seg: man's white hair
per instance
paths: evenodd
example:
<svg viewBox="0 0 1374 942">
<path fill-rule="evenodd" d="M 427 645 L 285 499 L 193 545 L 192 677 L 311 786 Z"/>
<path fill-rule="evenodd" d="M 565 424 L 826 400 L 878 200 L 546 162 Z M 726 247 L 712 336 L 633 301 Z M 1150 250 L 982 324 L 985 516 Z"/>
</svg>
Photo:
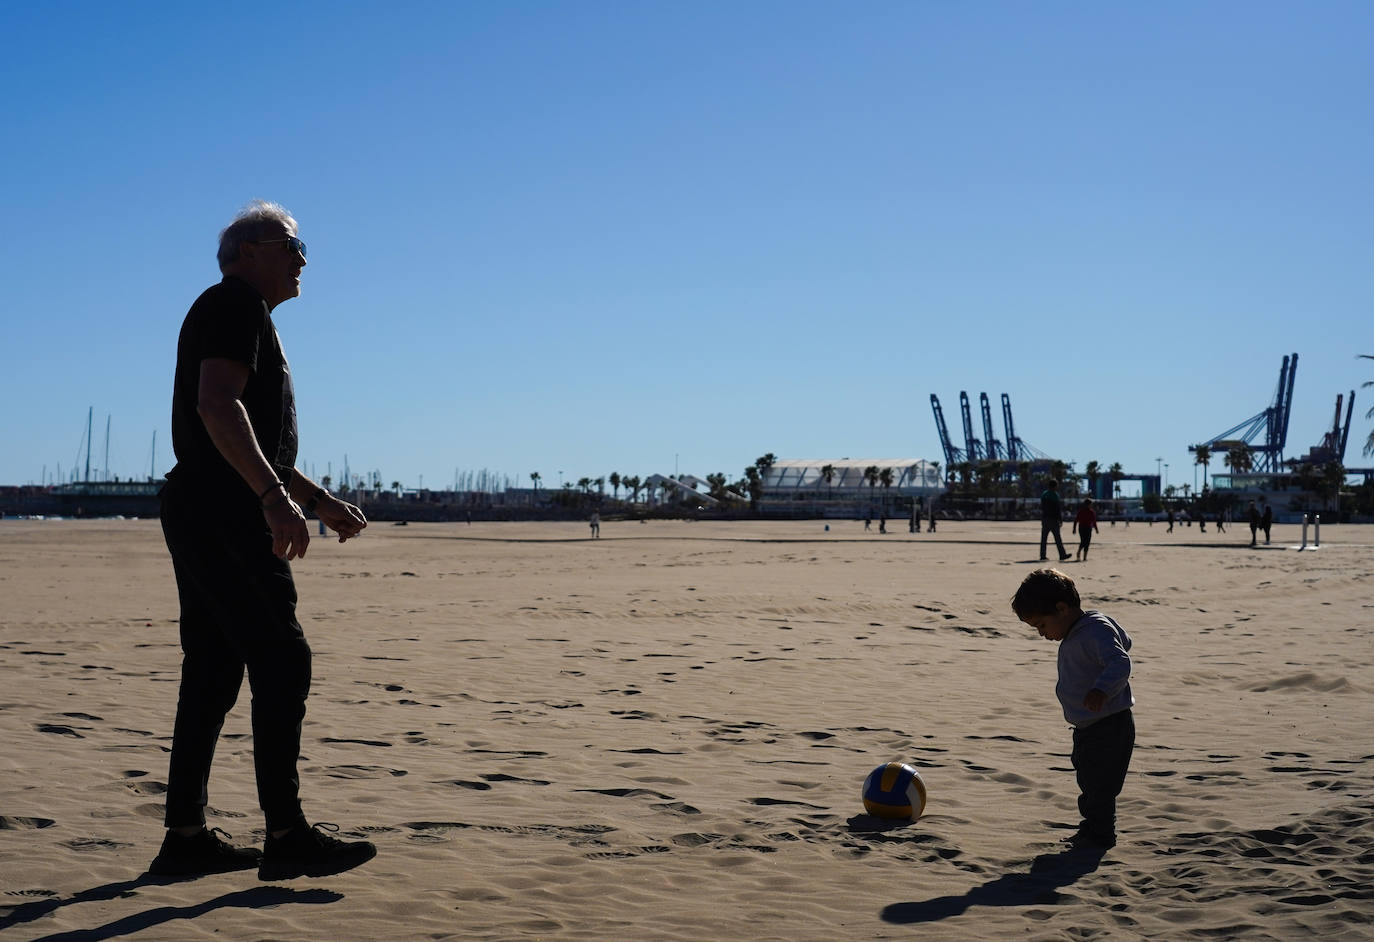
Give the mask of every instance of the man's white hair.
<svg viewBox="0 0 1374 942">
<path fill-rule="evenodd" d="M 284 227 L 288 234 L 294 235 L 297 231 L 297 223 L 286 208 L 277 203 L 260 200 L 253 200 L 239 212 L 231 222 L 220 232 L 217 259 L 221 272 L 238 259 L 242 243 L 255 241 L 263 236 L 274 223 Z"/>
</svg>

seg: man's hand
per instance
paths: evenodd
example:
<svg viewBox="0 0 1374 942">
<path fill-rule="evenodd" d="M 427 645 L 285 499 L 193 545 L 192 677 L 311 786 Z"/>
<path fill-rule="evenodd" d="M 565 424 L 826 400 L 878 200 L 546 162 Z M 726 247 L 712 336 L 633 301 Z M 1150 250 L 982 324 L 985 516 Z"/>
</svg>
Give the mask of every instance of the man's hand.
<svg viewBox="0 0 1374 942">
<path fill-rule="evenodd" d="M 287 496 L 263 508 L 263 513 L 273 536 L 273 553 L 280 558 L 288 560 L 298 557 L 304 557 L 310 538 L 307 522 L 299 506 Z"/>
<path fill-rule="evenodd" d="M 358 535 L 368 524 L 361 509 L 326 493 L 316 506 L 315 513 L 323 523 L 338 534 L 340 543 Z"/>
<path fill-rule="evenodd" d="M 1092 689 L 1086 694 L 1083 701 L 1083 706 L 1091 712 L 1100 712 L 1103 708 L 1107 700 L 1107 696 L 1103 691 L 1096 689 Z"/>
</svg>

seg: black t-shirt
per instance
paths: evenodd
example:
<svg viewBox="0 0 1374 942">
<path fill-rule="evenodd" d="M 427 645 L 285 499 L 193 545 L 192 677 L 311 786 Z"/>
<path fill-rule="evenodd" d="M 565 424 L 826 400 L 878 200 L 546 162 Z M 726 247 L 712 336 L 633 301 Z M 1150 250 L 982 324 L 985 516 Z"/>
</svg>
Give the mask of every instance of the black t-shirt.
<svg viewBox="0 0 1374 942">
<path fill-rule="evenodd" d="M 201 360 L 208 358 L 226 358 L 246 364 L 251 371 L 241 397 L 261 451 L 285 483 L 296 462 L 298 443 L 294 392 L 290 371 L 266 302 L 249 284 L 233 276 L 225 276 L 222 281 L 206 290 L 191 306 L 180 331 L 174 386 L 172 425 L 173 450 L 178 461 L 172 475 L 208 485 L 252 489 L 225 459 L 211 439 L 197 411 Z"/>
</svg>

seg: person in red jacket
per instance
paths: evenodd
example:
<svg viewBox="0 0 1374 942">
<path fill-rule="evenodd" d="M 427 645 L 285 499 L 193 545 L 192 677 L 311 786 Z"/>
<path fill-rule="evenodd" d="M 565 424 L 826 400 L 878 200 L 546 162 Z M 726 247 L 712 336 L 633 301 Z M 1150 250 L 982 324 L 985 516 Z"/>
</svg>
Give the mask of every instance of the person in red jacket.
<svg viewBox="0 0 1374 942">
<path fill-rule="evenodd" d="M 1072 530 L 1079 534 L 1079 545 L 1076 556 L 1078 561 L 1086 561 L 1093 532 L 1098 532 L 1097 517 L 1093 507 L 1093 502 L 1091 498 L 1085 498 L 1077 512 Z"/>
</svg>

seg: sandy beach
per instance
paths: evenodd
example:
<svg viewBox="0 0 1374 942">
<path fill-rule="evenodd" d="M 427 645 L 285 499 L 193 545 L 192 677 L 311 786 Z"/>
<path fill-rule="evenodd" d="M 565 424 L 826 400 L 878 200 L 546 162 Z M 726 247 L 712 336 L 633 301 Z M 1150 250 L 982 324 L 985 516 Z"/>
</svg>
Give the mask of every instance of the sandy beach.
<svg viewBox="0 0 1374 942">
<path fill-rule="evenodd" d="M 1271 546 L 1247 549 L 1248 532 L 1104 524 L 1087 563 L 1065 562 L 1089 607 L 1112 614 L 1132 634 L 1138 745 L 1119 808 L 1120 844 L 1100 858 L 1063 852 L 1057 842 L 1077 820 L 1069 734 L 1054 695 L 1055 649 L 1012 615 L 1007 599 L 1037 562 L 1038 523 L 942 523 L 937 534 L 869 533 L 850 521 L 766 523 L 604 522 L 595 542 L 584 523 L 373 525 L 356 543 L 317 538 L 294 568 L 316 665 L 300 765 L 307 816 L 377 842 L 378 858 L 341 876 L 268 885 L 250 871 L 176 882 L 144 875 L 158 846 L 179 661 L 175 585 L 157 521 L 1 521 L 0 534 L 0 931 L 6 939 L 461 939 L 465 940 L 1238 939 L 1374 939 L 1374 526 L 1325 527 L 1320 550 L 1297 551 L 1299 528 L 1278 525 Z M 242 843 L 261 841 L 245 689 L 222 737 L 211 787 L 212 822 Z M 918 822 L 887 826 L 864 815 L 858 789 L 870 769 L 893 759 L 917 765 L 930 793 Z"/>
</svg>

